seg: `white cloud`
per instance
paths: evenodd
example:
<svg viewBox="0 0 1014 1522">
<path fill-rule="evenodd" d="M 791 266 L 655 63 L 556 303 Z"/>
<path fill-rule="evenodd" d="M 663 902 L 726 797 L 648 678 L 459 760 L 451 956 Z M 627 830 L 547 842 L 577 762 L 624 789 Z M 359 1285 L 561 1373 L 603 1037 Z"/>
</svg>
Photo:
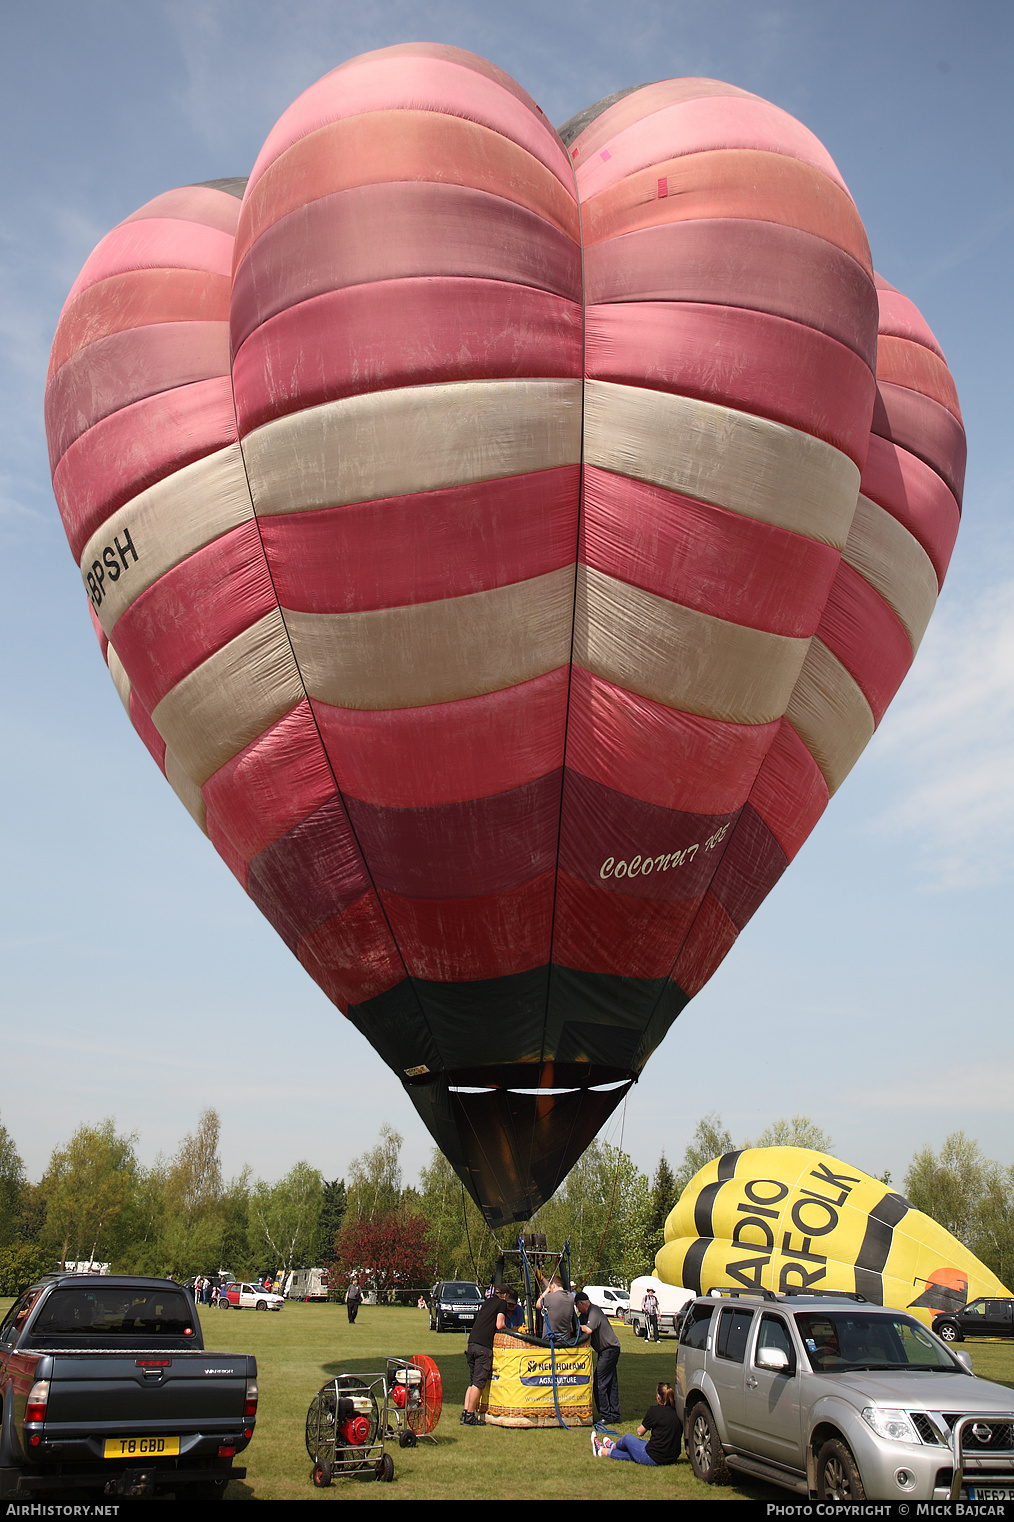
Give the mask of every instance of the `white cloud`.
<svg viewBox="0 0 1014 1522">
<path fill-rule="evenodd" d="M 946 605 L 934 620 L 908 681 L 883 725 L 874 753 L 881 768 L 891 768 L 892 801 L 875 826 L 886 831 L 918 835 L 925 853 L 934 859 L 933 876 L 937 887 L 970 887 L 1008 875 L 1010 854 L 1004 847 L 1014 836 L 1014 789 L 1010 786 L 1014 753 L 1014 580 L 990 588 L 974 605 Z"/>
<path fill-rule="evenodd" d="M 880 1088 L 863 1086 L 844 1091 L 840 1097 L 842 1107 L 876 1111 L 891 1110 L 964 1111 L 979 1116 L 990 1113 L 1009 1114 L 1011 1095 L 1014 1091 L 1014 1063 L 989 1062 L 960 1067 L 949 1063 L 945 1074 L 933 1068 L 913 1071 Z"/>
</svg>

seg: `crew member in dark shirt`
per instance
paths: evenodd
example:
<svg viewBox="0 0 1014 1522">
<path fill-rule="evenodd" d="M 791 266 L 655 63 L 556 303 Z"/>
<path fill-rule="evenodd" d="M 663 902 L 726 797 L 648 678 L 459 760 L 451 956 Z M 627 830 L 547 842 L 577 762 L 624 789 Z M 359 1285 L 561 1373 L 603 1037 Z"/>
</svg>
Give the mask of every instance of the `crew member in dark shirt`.
<svg viewBox="0 0 1014 1522">
<path fill-rule="evenodd" d="M 465 1353 L 469 1368 L 470 1382 L 465 1394 L 461 1425 L 478 1425 L 477 1407 L 483 1390 L 491 1375 L 494 1334 L 506 1328 L 518 1301 L 516 1293 L 510 1289 L 503 1289 L 500 1295 L 485 1300 L 473 1323 Z"/>
<path fill-rule="evenodd" d="M 656 1404 L 646 1413 L 637 1435 L 627 1434 L 614 1441 L 596 1432 L 592 1433 L 592 1448 L 596 1456 L 635 1461 L 646 1466 L 661 1466 L 677 1463 L 682 1445 L 682 1429 L 677 1415 L 673 1387 L 665 1382 L 658 1382 Z"/>
<path fill-rule="evenodd" d="M 590 1333 L 592 1349 L 597 1356 L 594 1384 L 595 1404 L 600 1421 L 617 1423 L 620 1419 L 617 1364 L 621 1349 L 619 1341 L 605 1313 L 592 1305 L 586 1292 L 582 1290 L 576 1295 L 576 1306 L 579 1314 L 582 1332 Z"/>
</svg>

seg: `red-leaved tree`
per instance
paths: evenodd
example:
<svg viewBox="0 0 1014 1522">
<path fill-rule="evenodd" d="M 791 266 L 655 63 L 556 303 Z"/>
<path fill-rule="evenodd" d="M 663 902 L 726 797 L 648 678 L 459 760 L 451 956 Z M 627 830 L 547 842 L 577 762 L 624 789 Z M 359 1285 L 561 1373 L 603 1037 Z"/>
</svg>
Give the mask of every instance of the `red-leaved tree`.
<svg viewBox="0 0 1014 1522">
<path fill-rule="evenodd" d="M 429 1222 L 420 1214 L 399 1210 L 372 1219 L 345 1220 L 336 1240 L 336 1259 L 340 1278 L 347 1280 L 355 1273 L 361 1283 L 376 1290 L 379 1298 L 399 1290 L 428 1286 L 434 1270 L 433 1255 L 428 1238 Z"/>
</svg>

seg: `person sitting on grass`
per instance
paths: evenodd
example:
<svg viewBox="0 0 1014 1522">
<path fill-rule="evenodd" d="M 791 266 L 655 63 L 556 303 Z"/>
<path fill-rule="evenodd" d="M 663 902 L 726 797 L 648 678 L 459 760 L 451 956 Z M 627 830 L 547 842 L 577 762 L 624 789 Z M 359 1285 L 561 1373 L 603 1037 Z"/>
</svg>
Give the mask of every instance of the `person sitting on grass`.
<svg viewBox="0 0 1014 1522">
<path fill-rule="evenodd" d="M 680 1455 L 682 1442 L 682 1430 L 676 1410 L 673 1386 L 661 1380 L 657 1387 L 656 1405 L 647 1411 L 642 1423 L 637 1430 L 637 1436 L 626 1434 L 615 1441 L 593 1430 L 592 1446 L 595 1456 L 634 1461 L 645 1466 L 662 1466 L 676 1463 Z"/>
</svg>

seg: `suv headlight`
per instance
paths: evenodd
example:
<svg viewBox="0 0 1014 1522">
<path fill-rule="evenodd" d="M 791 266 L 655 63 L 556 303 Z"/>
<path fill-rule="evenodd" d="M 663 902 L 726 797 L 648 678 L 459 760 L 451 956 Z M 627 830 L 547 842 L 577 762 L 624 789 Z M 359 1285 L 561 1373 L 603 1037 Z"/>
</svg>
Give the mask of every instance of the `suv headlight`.
<svg viewBox="0 0 1014 1522">
<path fill-rule="evenodd" d="M 862 1417 L 877 1435 L 888 1440 L 917 1444 L 921 1442 L 917 1429 L 906 1411 L 893 1408 L 868 1407 L 862 1410 Z"/>
</svg>

